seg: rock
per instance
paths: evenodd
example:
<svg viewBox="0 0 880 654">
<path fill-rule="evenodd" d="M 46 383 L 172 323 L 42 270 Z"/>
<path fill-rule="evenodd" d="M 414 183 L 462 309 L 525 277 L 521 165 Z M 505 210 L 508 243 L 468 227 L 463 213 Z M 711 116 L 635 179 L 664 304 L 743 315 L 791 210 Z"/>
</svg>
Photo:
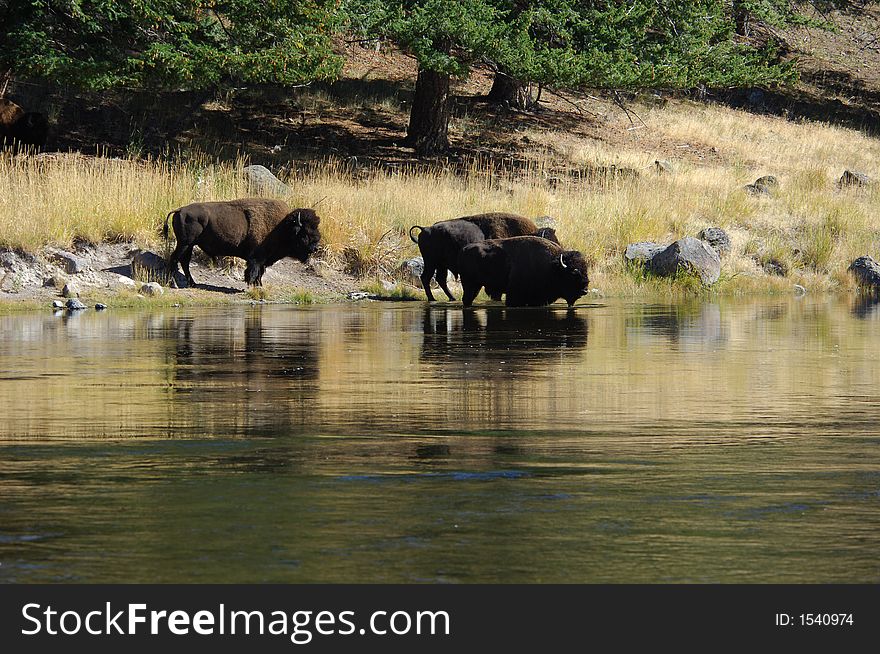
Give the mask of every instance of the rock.
<svg viewBox="0 0 880 654">
<path fill-rule="evenodd" d="M 74 282 L 69 282 L 64 285 L 61 292 L 64 298 L 71 298 L 78 297 L 80 293 L 78 286 Z"/>
<path fill-rule="evenodd" d="M 66 277 L 62 275 L 55 275 L 48 277 L 43 280 L 42 286 L 48 288 L 62 288 L 66 285 L 68 281 Z"/>
<path fill-rule="evenodd" d="M 9 270 L 14 271 L 20 264 L 19 257 L 14 252 L 6 250 L 7 251 L 0 252 L 0 266 Z"/>
<path fill-rule="evenodd" d="M 760 177 L 755 181 L 753 185 L 759 188 L 763 188 L 772 193 L 779 190 L 780 184 L 777 178 L 771 175 L 766 175 L 761 177 Z"/>
<path fill-rule="evenodd" d="M 156 282 L 148 282 L 150 283 L 143 284 L 140 288 L 140 293 L 146 296 L 150 297 L 154 297 L 163 295 L 164 291 L 163 287 Z"/>
<path fill-rule="evenodd" d="M 547 215 L 535 217 L 534 221 L 538 228 L 542 229 L 546 228 L 555 229 L 557 228 L 557 223 L 556 219 L 551 216 Z"/>
<path fill-rule="evenodd" d="M 751 195 L 759 195 L 770 196 L 772 195 L 769 189 L 763 186 L 758 186 L 754 184 L 750 184 L 743 187 L 746 192 Z"/>
<path fill-rule="evenodd" d="M 720 258 L 717 252 L 704 242 L 692 237 L 685 237 L 673 243 L 650 259 L 647 264 L 650 271 L 658 276 L 674 276 L 681 270 L 687 271 L 697 275 L 703 284 L 708 286 L 717 281 L 720 275 Z"/>
<path fill-rule="evenodd" d="M 353 291 L 348 294 L 348 299 L 356 301 L 363 300 L 371 298 L 371 294 L 366 292 L 357 291 Z"/>
<path fill-rule="evenodd" d="M 414 286 L 421 287 L 421 282 L 420 278 L 424 271 L 424 261 L 422 257 L 418 256 L 402 262 L 397 271 L 397 277 L 404 282 Z"/>
<path fill-rule="evenodd" d="M 867 174 L 848 170 L 845 170 L 838 182 L 838 188 L 851 187 L 863 187 L 871 185 L 873 181 Z"/>
<path fill-rule="evenodd" d="M 134 250 L 131 255 L 131 261 L 130 265 L 132 278 L 144 281 L 152 281 L 154 277 L 158 276 L 167 277 L 167 262 L 159 255 L 151 251 L 143 250 Z"/>
<path fill-rule="evenodd" d="M 107 305 L 102 303 L 96 303 L 94 308 L 98 311 L 102 311 L 107 309 Z"/>
<path fill-rule="evenodd" d="M 659 174 L 670 174 L 674 172 L 673 164 L 667 160 L 655 160 L 654 165 L 655 171 Z"/>
<path fill-rule="evenodd" d="M 856 258 L 848 268 L 848 271 L 853 274 L 859 286 L 864 289 L 870 290 L 876 293 L 880 292 L 880 265 L 871 257 L 866 255 Z"/>
<path fill-rule="evenodd" d="M 794 287 L 793 287 L 797 296 L 800 297 L 806 294 L 807 293 L 807 289 L 803 286 L 795 283 Z"/>
<path fill-rule="evenodd" d="M 116 281 L 117 285 L 133 288 L 136 286 L 135 280 L 129 277 L 122 275 L 117 275 Z"/>
<path fill-rule="evenodd" d="M 84 260 L 69 252 L 62 250 L 54 250 L 49 252 L 49 257 L 61 267 L 69 274 L 77 274 L 85 271 L 86 265 Z"/>
<path fill-rule="evenodd" d="M 700 231 L 698 235 L 699 239 L 707 243 L 722 257 L 726 256 L 731 251 L 731 242 L 728 234 L 723 229 L 716 227 L 709 227 Z"/>
<path fill-rule="evenodd" d="M 664 250 L 667 246 L 651 242 L 639 242 L 637 243 L 629 244 L 626 248 L 624 256 L 628 262 L 645 264 L 651 260 L 655 255 Z"/>
<path fill-rule="evenodd" d="M 775 259 L 770 259 L 759 263 L 763 270 L 768 274 L 784 277 L 788 274 L 787 266 L 784 263 Z"/>
<path fill-rule="evenodd" d="M 70 311 L 78 311 L 87 309 L 86 305 L 85 305 L 77 299 L 72 298 L 67 301 L 66 308 Z"/>
<path fill-rule="evenodd" d="M 52 305 L 53 309 L 63 309 L 65 305 L 62 301 L 58 300 L 53 300 Z"/>
<path fill-rule="evenodd" d="M 261 165 L 251 165 L 245 167 L 243 170 L 248 182 L 250 192 L 259 194 L 264 193 L 287 194 L 290 189 L 265 167 Z"/>
</svg>

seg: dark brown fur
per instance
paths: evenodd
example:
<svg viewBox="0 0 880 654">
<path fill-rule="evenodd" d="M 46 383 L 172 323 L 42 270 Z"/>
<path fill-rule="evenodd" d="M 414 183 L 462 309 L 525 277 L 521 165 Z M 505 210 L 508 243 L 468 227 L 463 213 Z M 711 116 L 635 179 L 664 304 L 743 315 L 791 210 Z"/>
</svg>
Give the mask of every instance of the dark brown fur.
<svg viewBox="0 0 880 654">
<path fill-rule="evenodd" d="M 36 112 L 26 112 L 18 105 L 7 99 L 0 99 L 0 145 L 10 145 L 17 144 L 41 147 L 45 145 L 48 132 L 48 121 L 43 114 Z"/>
<path fill-rule="evenodd" d="M 431 277 L 436 277 L 437 282 L 451 301 L 455 299 L 447 285 L 448 271 L 458 276 L 458 258 L 463 246 L 487 239 L 496 239 L 527 235 L 535 235 L 558 243 L 554 230 L 549 228 L 539 229 L 534 221 L 518 215 L 500 212 L 493 212 L 437 222 L 430 227 L 413 226 L 410 230 L 410 238 L 417 243 L 424 262 L 424 269 L 421 279 L 428 301 L 435 301 L 430 286 Z M 412 235 L 415 229 L 421 230 L 417 239 Z"/>
<path fill-rule="evenodd" d="M 261 279 L 266 268 L 284 257 L 293 257 L 305 263 L 320 243 L 319 218 L 312 209 L 290 209 L 284 202 L 269 199 L 250 198 L 223 202 L 194 203 L 169 212 L 162 232 L 168 239 L 168 218 L 171 217 L 177 245 L 168 262 L 169 270 L 174 273 L 180 260 L 188 283 L 195 286 L 189 267 L 193 247 L 197 245 L 211 257 L 230 256 L 242 258 L 247 262 L 245 279 L 248 284 L 262 286 Z"/>
<path fill-rule="evenodd" d="M 563 250 L 561 246 L 546 239 L 532 236 L 525 236 L 505 239 L 491 239 L 468 245 L 463 249 L 459 258 L 459 268 L 464 293 L 462 300 L 465 307 L 470 306 L 481 289 L 485 287 L 487 293 L 493 300 L 500 300 L 502 294 L 506 294 L 505 303 L 509 306 L 538 306 L 550 304 L 560 298 L 565 299 L 570 306 L 588 291 L 589 282 L 586 262 L 580 252 Z"/>
</svg>

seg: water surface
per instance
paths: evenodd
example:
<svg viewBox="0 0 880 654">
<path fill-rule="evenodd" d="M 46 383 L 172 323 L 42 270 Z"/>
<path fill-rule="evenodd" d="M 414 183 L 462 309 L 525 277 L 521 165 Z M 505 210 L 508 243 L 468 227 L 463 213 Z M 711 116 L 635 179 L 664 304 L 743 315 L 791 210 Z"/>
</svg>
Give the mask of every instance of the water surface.
<svg viewBox="0 0 880 654">
<path fill-rule="evenodd" d="M 307 308 L 258 306 L 200 310 L 0 316 L 0 582 L 880 582 L 880 314 L 872 303 L 824 298 L 783 299 L 655 305 L 615 302 L 592 306 L 516 309 L 381 303 Z"/>
</svg>

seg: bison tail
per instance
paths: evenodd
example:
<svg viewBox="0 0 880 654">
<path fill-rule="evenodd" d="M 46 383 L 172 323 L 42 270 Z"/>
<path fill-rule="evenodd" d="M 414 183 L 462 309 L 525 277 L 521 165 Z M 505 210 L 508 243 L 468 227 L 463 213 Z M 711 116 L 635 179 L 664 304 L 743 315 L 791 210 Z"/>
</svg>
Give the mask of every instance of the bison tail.
<svg viewBox="0 0 880 654">
<path fill-rule="evenodd" d="M 411 239 L 414 243 L 418 244 L 418 242 L 417 238 L 413 236 L 413 230 L 418 229 L 424 232 L 426 228 L 416 225 L 415 225 L 411 227 L 409 231 L 409 235 Z"/>
<path fill-rule="evenodd" d="M 170 212 L 166 216 L 162 231 L 163 237 L 166 241 L 169 239 L 169 232 L 168 219 L 177 212 L 175 210 Z"/>
</svg>

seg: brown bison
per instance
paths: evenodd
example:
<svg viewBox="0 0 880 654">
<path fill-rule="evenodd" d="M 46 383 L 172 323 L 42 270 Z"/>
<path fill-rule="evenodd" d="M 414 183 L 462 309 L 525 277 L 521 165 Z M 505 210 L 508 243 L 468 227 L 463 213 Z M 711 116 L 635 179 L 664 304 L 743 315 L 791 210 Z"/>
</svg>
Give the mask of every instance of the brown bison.
<svg viewBox="0 0 880 654">
<path fill-rule="evenodd" d="M 246 260 L 245 280 L 249 285 L 262 286 L 261 279 L 266 268 L 284 257 L 293 257 L 305 263 L 317 248 L 320 241 L 319 218 L 312 209 L 301 208 L 292 210 L 284 203 L 277 200 L 252 198 L 221 202 L 193 203 L 170 212 L 166 217 L 163 234 L 168 239 L 168 218 L 173 216 L 171 224 L 178 244 L 168 260 L 169 273 L 175 273 L 180 260 L 188 285 L 195 285 L 189 269 L 193 247 L 197 245 L 210 257 L 233 256 Z"/>
<path fill-rule="evenodd" d="M 464 246 L 487 239 L 496 239 L 528 235 L 538 236 L 558 243 L 555 230 L 548 228 L 539 228 L 532 220 L 514 214 L 495 212 L 470 216 L 438 222 L 430 227 L 412 226 L 409 231 L 410 238 L 418 245 L 424 262 L 424 268 L 421 278 L 422 283 L 429 301 L 435 300 L 430 287 L 431 278 L 435 276 L 438 283 L 450 300 L 456 300 L 447 285 L 447 273 L 451 272 L 458 277 L 458 256 Z M 412 232 L 417 229 L 421 230 L 416 238 Z"/>
<path fill-rule="evenodd" d="M 525 236 L 505 239 L 491 239 L 469 245 L 462 250 L 458 263 L 463 289 L 462 301 L 465 307 L 470 306 L 481 289 L 485 287 L 487 293 L 493 300 L 499 300 L 504 293 L 506 306 L 540 306 L 550 304 L 560 298 L 565 299 L 570 307 L 579 298 L 587 293 L 589 281 L 586 262 L 580 252 L 563 250 L 561 246 L 546 239 L 532 236 Z"/>
<path fill-rule="evenodd" d="M 6 144 L 10 145 L 17 144 L 41 147 L 45 145 L 48 132 L 48 121 L 43 114 L 36 112 L 26 112 L 17 104 L 9 100 L 0 98 L 0 145 Z"/>
</svg>

